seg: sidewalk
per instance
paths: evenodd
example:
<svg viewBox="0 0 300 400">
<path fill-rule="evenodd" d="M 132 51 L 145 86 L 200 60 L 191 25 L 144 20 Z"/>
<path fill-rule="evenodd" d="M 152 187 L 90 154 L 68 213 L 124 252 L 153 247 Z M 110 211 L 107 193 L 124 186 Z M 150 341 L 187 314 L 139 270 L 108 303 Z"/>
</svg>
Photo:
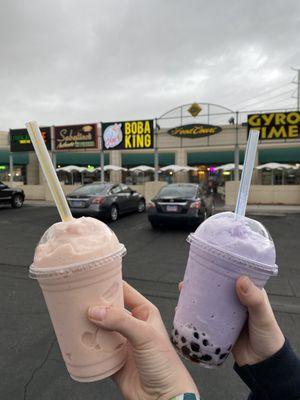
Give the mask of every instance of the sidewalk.
<svg viewBox="0 0 300 400">
<path fill-rule="evenodd" d="M 270 214 L 268 215 L 277 214 L 275 215 L 283 214 L 287 214 L 300 213 L 300 205 L 260 205 L 247 205 L 247 212 L 253 214 Z M 55 207 L 54 202 L 42 200 L 25 200 L 24 205 L 32 206 L 45 207 Z M 215 209 L 217 212 L 226 211 L 234 211 L 235 206 L 225 206 L 218 198 Z"/>
<path fill-rule="evenodd" d="M 248 205 L 247 208 L 247 213 L 256 214 L 267 214 L 271 215 L 288 214 L 300 213 L 300 205 L 272 205 L 274 204 L 266 205 L 262 205 L 256 204 L 258 205 Z M 234 211 L 235 206 L 228 206 L 224 205 L 222 206 L 218 205 L 216 208 L 217 211 Z"/>
<path fill-rule="evenodd" d="M 53 207 L 55 206 L 54 202 L 42 200 L 29 200 L 25 199 L 24 206 L 30 206 L 47 207 Z"/>
</svg>

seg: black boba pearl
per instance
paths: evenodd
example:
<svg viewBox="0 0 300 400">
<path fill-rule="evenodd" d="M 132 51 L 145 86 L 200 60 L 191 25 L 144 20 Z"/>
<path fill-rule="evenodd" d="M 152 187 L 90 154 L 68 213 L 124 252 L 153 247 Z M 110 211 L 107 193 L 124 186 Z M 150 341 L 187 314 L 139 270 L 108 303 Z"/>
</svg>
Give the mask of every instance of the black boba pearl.
<svg viewBox="0 0 300 400">
<path fill-rule="evenodd" d="M 175 337 L 176 336 L 178 335 L 178 331 L 176 329 L 174 333 L 175 333 Z"/>
<path fill-rule="evenodd" d="M 207 335 L 203 332 L 202 331 L 202 336 L 206 336 Z"/>
<path fill-rule="evenodd" d="M 193 335 L 196 339 L 199 339 L 199 336 L 198 332 L 194 332 Z"/>
<path fill-rule="evenodd" d="M 181 341 L 182 343 L 186 343 L 186 338 L 185 337 L 181 337 Z"/>
<path fill-rule="evenodd" d="M 190 359 L 191 361 L 199 363 L 200 361 L 200 357 L 194 354 L 193 353 L 190 357 Z"/>
<path fill-rule="evenodd" d="M 208 346 L 209 345 L 209 341 L 206 339 L 205 338 L 202 342 L 204 346 Z"/>
<path fill-rule="evenodd" d="M 182 353 L 187 356 L 190 354 L 190 350 L 187 346 L 183 346 L 181 349 Z"/>
<path fill-rule="evenodd" d="M 223 359 L 228 356 L 228 353 L 224 353 L 222 354 L 221 354 L 219 358 L 222 359 Z"/>
<path fill-rule="evenodd" d="M 221 350 L 222 349 L 218 348 L 215 350 L 215 354 L 219 354 Z"/>
<path fill-rule="evenodd" d="M 191 349 L 195 352 L 199 352 L 200 348 L 199 344 L 195 343 L 196 342 L 191 342 Z"/>
<path fill-rule="evenodd" d="M 206 361 L 211 361 L 212 359 L 213 358 L 209 355 L 206 354 L 204 355 L 201 357 L 200 356 L 201 360 Z"/>
</svg>

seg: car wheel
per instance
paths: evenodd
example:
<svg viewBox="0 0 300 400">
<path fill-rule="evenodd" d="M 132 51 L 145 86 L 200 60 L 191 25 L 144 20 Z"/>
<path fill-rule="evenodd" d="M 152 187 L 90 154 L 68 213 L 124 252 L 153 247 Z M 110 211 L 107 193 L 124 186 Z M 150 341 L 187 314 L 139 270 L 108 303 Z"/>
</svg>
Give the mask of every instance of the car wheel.
<svg viewBox="0 0 300 400">
<path fill-rule="evenodd" d="M 11 204 L 13 208 L 21 208 L 23 204 L 24 200 L 22 195 L 17 194 L 12 197 L 12 199 Z"/>
<path fill-rule="evenodd" d="M 138 204 L 138 209 L 136 210 L 140 213 L 144 212 L 146 207 L 145 202 L 144 200 L 140 200 Z"/>
<path fill-rule="evenodd" d="M 159 229 L 159 224 L 156 222 L 150 221 L 150 222 L 152 229 L 156 230 Z"/>
<path fill-rule="evenodd" d="M 115 205 L 112 205 L 110 209 L 110 220 L 114 222 L 118 219 L 119 214 L 118 209 Z"/>
</svg>

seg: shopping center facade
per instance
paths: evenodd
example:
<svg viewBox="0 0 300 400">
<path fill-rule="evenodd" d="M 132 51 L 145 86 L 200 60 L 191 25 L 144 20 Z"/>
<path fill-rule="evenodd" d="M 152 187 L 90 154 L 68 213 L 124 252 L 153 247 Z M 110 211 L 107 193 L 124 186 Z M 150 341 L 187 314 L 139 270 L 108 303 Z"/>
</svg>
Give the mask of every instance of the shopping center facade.
<svg viewBox="0 0 300 400">
<path fill-rule="evenodd" d="M 150 148 L 145 147 L 136 149 L 125 148 L 121 145 L 105 149 L 101 124 L 96 124 L 95 132 L 98 137 L 93 148 L 68 148 L 70 142 L 63 148 L 58 150 L 57 146 L 53 145 L 57 139 L 54 127 L 50 128 L 50 136 L 53 161 L 56 167 L 72 165 L 89 167 L 91 173 L 84 176 L 85 182 L 100 179 L 100 175 L 92 172 L 93 168 L 107 164 L 124 167 L 128 169 L 140 165 L 146 165 L 158 168 L 172 164 L 196 167 L 192 172 L 182 172 L 171 175 L 173 171 L 156 175 L 149 173 L 142 175 L 115 171 L 104 177 L 113 181 L 123 181 L 129 184 L 142 183 L 146 180 L 153 180 L 158 176 L 159 181 L 181 181 L 206 182 L 210 179 L 216 180 L 219 185 L 229 180 L 238 179 L 238 169 L 234 172 L 216 172 L 215 167 L 229 163 L 242 164 L 250 125 L 254 129 L 259 128 L 261 132 L 255 166 L 271 162 L 291 164 L 294 168 L 284 173 L 280 170 L 273 171 L 269 170 L 255 171 L 253 183 L 260 185 L 300 185 L 300 171 L 297 167 L 300 162 L 300 113 L 293 110 L 278 110 L 270 112 L 251 112 L 252 118 L 246 113 L 238 113 L 221 106 L 205 103 L 195 103 L 177 107 L 157 118 L 153 119 L 153 142 Z M 23 151 L 20 145 L 17 152 L 11 152 L 11 139 L 12 132 L 0 132 L 0 180 L 18 182 L 30 185 L 44 185 L 44 180 L 35 153 L 31 151 Z M 85 124 L 86 133 L 92 124 Z M 62 177 L 66 183 L 72 183 L 66 177 Z M 198 105 L 198 112 L 192 109 Z M 111 124 L 117 126 L 118 121 Z"/>
</svg>

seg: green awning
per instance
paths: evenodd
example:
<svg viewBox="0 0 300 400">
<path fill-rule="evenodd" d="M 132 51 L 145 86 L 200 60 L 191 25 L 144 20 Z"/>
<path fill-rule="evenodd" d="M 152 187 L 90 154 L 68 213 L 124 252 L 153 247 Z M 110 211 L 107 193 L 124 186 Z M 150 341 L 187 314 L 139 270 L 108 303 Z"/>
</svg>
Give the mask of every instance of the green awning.
<svg viewBox="0 0 300 400">
<path fill-rule="evenodd" d="M 69 165 L 84 166 L 90 165 L 95 166 L 95 167 L 100 165 L 100 152 L 98 153 L 87 153 L 89 152 L 83 153 L 61 152 L 57 152 L 56 155 L 56 164 L 58 165 L 65 166 Z M 104 158 L 104 163 L 105 165 L 109 164 L 109 154 L 105 153 Z"/>
<path fill-rule="evenodd" d="M 259 161 L 261 164 L 266 163 L 272 162 L 293 163 L 299 163 L 300 161 L 300 147 L 294 147 L 293 148 L 289 148 L 267 149 L 260 149 L 259 152 Z"/>
<path fill-rule="evenodd" d="M 187 161 L 188 165 L 193 166 L 191 165 L 212 164 L 219 164 L 234 163 L 234 151 L 219 151 L 215 152 L 194 152 L 188 153 L 187 157 Z M 244 151 L 240 151 L 239 154 L 239 164 L 243 163 L 244 157 Z"/>
<path fill-rule="evenodd" d="M 134 167 L 140 165 L 154 166 L 154 153 L 123 153 L 122 156 L 122 166 L 125 167 L 129 167 L 127 168 Z M 175 153 L 159 153 L 159 165 L 162 166 L 171 165 L 175 163 Z"/>
<path fill-rule="evenodd" d="M 13 157 L 13 161 L 14 165 L 27 165 L 29 161 L 28 152 L 14 152 L 16 153 L 12 153 Z M 0 164 L 4 165 L 5 164 L 9 165 L 9 159 L 10 151 L 6 150 L 0 150 Z"/>
</svg>

